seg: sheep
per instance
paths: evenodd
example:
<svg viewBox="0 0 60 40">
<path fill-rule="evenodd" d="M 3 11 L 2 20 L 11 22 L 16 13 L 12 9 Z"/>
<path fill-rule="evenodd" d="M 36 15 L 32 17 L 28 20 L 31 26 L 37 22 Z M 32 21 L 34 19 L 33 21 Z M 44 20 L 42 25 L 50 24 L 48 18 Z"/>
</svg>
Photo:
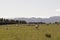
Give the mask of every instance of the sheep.
<svg viewBox="0 0 60 40">
<path fill-rule="evenodd" d="M 46 37 L 51 38 L 51 34 L 45 34 Z"/>
<path fill-rule="evenodd" d="M 5 29 L 8 30 L 8 28 Z"/>
<path fill-rule="evenodd" d="M 18 26 L 18 24 L 15 25 Z"/>
<path fill-rule="evenodd" d="M 38 23 L 37 25 L 36 23 L 35 28 L 38 29 L 39 27 Z"/>
</svg>

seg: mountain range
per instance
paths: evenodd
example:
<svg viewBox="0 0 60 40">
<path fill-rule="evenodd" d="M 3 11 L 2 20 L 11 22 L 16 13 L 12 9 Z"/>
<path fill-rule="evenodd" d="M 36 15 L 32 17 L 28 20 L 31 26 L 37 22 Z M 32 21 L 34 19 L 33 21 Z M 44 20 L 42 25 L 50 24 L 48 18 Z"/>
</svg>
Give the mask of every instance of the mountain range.
<svg viewBox="0 0 60 40">
<path fill-rule="evenodd" d="M 42 22 L 49 23 L 60 22 L 60 16 L 52 16 L 54 17 L 44 18 L 34 18 L 36 17 L 28 18 L 14 18 L 14 20 L 24 20 L 28 23 L 29 22 Z"/>
</svg>

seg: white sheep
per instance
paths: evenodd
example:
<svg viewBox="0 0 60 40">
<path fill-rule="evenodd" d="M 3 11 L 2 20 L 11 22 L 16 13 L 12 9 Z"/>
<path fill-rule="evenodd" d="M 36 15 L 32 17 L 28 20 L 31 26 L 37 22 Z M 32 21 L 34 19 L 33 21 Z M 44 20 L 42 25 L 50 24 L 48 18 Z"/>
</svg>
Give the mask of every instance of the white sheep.
<svg viewBox="0 0 60 40">
<path fill-rule="evenodd" d="M 38 23 L 37 25 L 36 23 L 35 28 L 38 29 L 39 27 Z"/>
</svg>

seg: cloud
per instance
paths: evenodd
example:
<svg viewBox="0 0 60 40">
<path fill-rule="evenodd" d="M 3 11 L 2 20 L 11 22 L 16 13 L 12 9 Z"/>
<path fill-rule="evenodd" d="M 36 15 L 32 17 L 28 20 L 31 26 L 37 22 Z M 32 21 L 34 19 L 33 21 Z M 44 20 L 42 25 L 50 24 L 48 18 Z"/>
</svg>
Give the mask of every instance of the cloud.
<svg viewBox="0 0 60 40">
<path fill-rule="evenodd" d="M 55 10 L 60 12 L 60 9 L 57 9 Z"/>
</svg>

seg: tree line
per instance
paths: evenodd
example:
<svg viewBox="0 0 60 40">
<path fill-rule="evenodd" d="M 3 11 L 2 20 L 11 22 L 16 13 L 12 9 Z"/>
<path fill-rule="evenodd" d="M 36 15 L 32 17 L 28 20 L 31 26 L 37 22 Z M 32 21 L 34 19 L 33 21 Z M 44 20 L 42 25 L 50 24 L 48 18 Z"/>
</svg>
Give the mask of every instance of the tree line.
<svg viewBox="0 0 60 40">
<path fill-rule="evenodd" d="M 18 20 L 8 19 L 0 18 L 0 25 L 11 24 L 26 24 L 27 22 L 23 20 Z"/>
</svg>

